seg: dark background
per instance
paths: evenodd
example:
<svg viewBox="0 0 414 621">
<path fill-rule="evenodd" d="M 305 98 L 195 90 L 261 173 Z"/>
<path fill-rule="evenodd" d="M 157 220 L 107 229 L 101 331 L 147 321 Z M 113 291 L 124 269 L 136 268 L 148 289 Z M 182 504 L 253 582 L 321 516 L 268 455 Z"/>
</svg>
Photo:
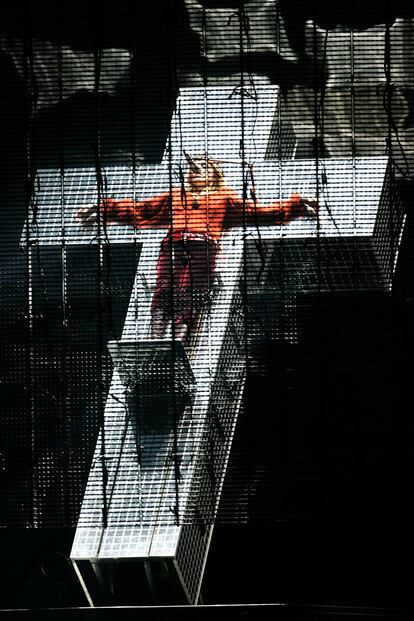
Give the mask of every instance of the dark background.
<svg viewBox="0 0 414 621">
<path fill-rule="evenodd" d="M 378 121 L 370 106 L 379 84 L 370 84 L 359 96 L 361 114 L 355 152 L 383 155 L 387 144 L 399 167 L 396 182 L 407 218 L 392 291 L 331 294 L 316 303 L 302 299 L 302 339 L 298 346 L 263 341 L 253 353 L 260 362 L 249 374 L 243 412 L 239 423 L 223 497 L 222 517 L 215 530 L 202 593 L 206 603 L 288 601 L 292 603 L 412 608 L 411 560 L 414 552 L 412 529 L 414 481 L 412 395 L 414 288 L 412 274 L 413 260 L 412 175 L 406 164 L 412 164 L 413 80 L 408 49 L 413 38 L 413 9 L 409 2 L 284 2 L 278 4 L 291 54 L 246 49 L 243 58 L 254 78 L 262 76 L 281 86 L 298 139 L 298 157 L 341 156 L 341 136 L 347 119 L 340 93 L 333 96 L 328 83 L 338 68 L 334 48 L 328 48 L 328 64 L 306 44 L 311 19 L 321 36 L 350 28 L 369 37 L 373 28 L 384 27 L 383 44 L 387 45 L 385 24 L 394 29 L 403 23 L 400 64 L 393 65 L 397 78 L 391 90 L 397 107 Z M 36 168 L 100 165 L 160 160 L 178 87 L 208 80 L 236 79 L 241 57 L 203 56 L 202 43 L 188 16 L 189 3 L 155 0 L 140 2 L 2 2 L 0 10 L 1 138 L 0 195 L 2 328 L 1 431 L 2 553 L 0 607 L 48 607 L 86 604 L 67 560 L 99 423 L 96 410 L 109 378 L 109 361 L 105 357 L 101 378 L 96 379 L 97 342 L 105 343 L 113 330 L 119 331 L 128 302 L 136 258 L 130 249 L 113 248 L 110 279 L 112 295 L 101 325 L 97 311 L 93 255 L 77 248 L 68 253 L 71 312 L 69 331 L 62 333 L 59 308 L 60 253 L 36 253 L 34 342 L 28 342 L 27 254 L 19 245 Z M 92 88 L 76 82 L 77 63 L 73 62 L 73 87 L 68 96 L 58 90 L 50 52 L 64 46 L 78 54 L 89 54 Z M 131 54 L 131 71 L 114 80 L 113 87 L 96 93 L 93 70 L 98 66 L 98 49 L 121 49 Z M 239 2 L 199 2 L 209 10 L 240 7 Z M 315 116 L 315 97 L 326 106 L 330 123 L 323 124 L 319 112 Z M 28 364 L 34 343 L 38 377 L 29 375 Z M 69 365 L 58 356 L 64 338 L 72 357 Z M 368 73 L 378 61 L 386 85 L 387 68 L 368 53 Z M 64 468 L 69 463 L 78 465 L 77 475 L 70 478 Z M 27 414 L 34 398 L 38 414 L 34 422 Z M 33 476 L 38 477 L 39 496 L 32 495 Z M 68 382 L 77 383 L 78 394 L 69 393 Z M 239 504 L 245 523 L 237 523 L 237 510 Z M 63 415 L 56 404 L 69 401 Z M 236 493 L 248 489 L 246 503 Z"/>
</svg>

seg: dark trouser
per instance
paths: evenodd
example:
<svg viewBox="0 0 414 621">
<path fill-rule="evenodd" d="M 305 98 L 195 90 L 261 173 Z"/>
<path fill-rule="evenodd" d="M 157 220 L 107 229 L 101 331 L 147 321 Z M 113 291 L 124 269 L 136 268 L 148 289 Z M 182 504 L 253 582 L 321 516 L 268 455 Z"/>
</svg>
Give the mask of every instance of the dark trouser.
<svg viewBox="0 0 414 621">
<path fill-rule="evenodd" d="M 157 265 L 157 280 L 151 308 L 152 322 L 152 338 L 163 338 L 170 322 L 174 322 L 173 336 L 184 341 L 190 338 L 197 330 L 203 308 L 207 300 L 216 263 L 216 259 L 219 248 L 218 242 L 207 239 L 177 239 L 171 240 L 167 237 L 162 243 Z"/>
</svg>

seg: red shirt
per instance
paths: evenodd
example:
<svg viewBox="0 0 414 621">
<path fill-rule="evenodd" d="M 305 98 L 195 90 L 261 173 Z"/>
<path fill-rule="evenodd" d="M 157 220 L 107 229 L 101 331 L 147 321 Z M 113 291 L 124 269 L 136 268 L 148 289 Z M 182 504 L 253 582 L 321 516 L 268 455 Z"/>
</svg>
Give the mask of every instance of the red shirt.
<svg viewBox="0 0 414 621">
<path fill-rule="evenodd" d="M 175 188 L 170 192 L 163 193 L 142 201 L 135 201 L 131 198 L 121 199 L 104 199 L 102 203 L 107 222 L 121 222 L 132 225 L 136 228 L 167 228 L 174 234 L 185 232 L 205 234 L 214 239 L 219 239 L 223 229 L 262 222 L 269 224 L 286 224 L 294 218 L 304 214 L 303 202 L 299 194 L 293 194 L 289 199 L 277 201 L 268 205 L 261 205 L 252 201 L 243 201 L 234 190 L 222 186 L 219 190 L 212 190 L 197 196 L 188 190 L 184 191 L 179 188 Z"/>
</svg>

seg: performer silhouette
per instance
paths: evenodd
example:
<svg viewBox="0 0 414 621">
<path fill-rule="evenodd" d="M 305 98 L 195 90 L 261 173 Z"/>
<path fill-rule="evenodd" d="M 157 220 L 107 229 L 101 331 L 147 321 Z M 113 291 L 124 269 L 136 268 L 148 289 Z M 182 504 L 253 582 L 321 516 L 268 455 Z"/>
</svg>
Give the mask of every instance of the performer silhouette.
<svg viewBox="0 0 414 621">
<path fill-rule="evenodd" d="M 121 199 L 104 198 L 99 208 L 95 205 L 87 205 L 77 211 L 75 217 L 81 226 L 95 225 L 100 214 L 105 223 L 124 223 L 139 228 L 168 228 L 167 234 L 162 243 L 157 265 L 156 285 L 151 307 L 151 336 L 155 339 L 164 339 L 168 328 L 172 322 L 173 337 L 186 342 L 196 333 L 203 308 L 208 300 L 220 245 L 221 232 L 230 227 L 261 222 L 269 224 L 285 224 L 300 216 L 316 217 L 318 205 L 314 198 L 306 198 L 296 193 L 286 200 L 280 200 L 268 205 L 258 204 L 253 190 L 250 200 L 243 199 L 232 189 L 225 185 L 224 174 L 219 161 L 211 158 L 204 154 L 194 157 L 185 154 L 189 165 L 186 183 L 171 190 L 141 201 L 129 198 Z"/>
</svg>

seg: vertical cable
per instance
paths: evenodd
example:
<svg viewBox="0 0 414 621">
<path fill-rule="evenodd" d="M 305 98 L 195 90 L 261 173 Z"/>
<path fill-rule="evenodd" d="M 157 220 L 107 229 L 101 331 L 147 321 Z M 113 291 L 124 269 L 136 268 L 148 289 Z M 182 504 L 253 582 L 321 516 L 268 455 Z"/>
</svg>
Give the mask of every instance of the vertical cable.
<svg viewBox="0 0 414 621">
<path fill-rule="evenodd" d="M 396 188 L 396 166 L 393 149 L 393 129 L 398 140 L 398 136 L 393 117 L 392 108 L 395 85 L 392 80 L 391 53 L 391 13 L 389 0 L 384 0 L 385 4 L 384 68 L 385 79 L 384 100 L 384 106 L 387 118 L 386 152 L 389 158 L 388 172 L 389 176 L 389 199 L 387 224 L 391 241 L 389 253 L 389 264 L 386 268 L 393 283 L 394 260 L 396 245 L 398 241 L 395 228 L 395 214 L 398 207 L 398 200 Z M 389 517 L 392 518 L 393 511 L 398 505 L 398 491 L 400 462 L 398 437 L 400 432 L 400 417 L 398 409 L 394 402 L 392 407 L 391 436 L 391 490 L 392 500 L 389 504 Z M 391 356 L 393 373 L 390 381 L 394 392 L 397 388 L 398 352 L 397 321 L 395 288 L 391 286 Z"/>
<path fill-rule="evenodd" d="M 322 382 L 322 354 L 326 353 L 325 332 L 322 324 L 323 310 L 322 287 L 323 278 L 322 269 L 322 254 L 319 215 L 316 224 L 316 251 L 317 293 L 317 339 L 320 349 L 318 361 L 318 384 L 320 415 L 320 433 L 321 443 L 320 447 L 321 479 L 321 508 L 325 507 L 326 483 L 325 459 L 326 447 L 326 389 Z M 323 118 L 323 106 L 324 94 L 319 95 L 319 80 L 317 27 L 315 19 L 313 21 L 313 33 L 312 43 L 313 51 L 313 83 L 314 115 L 314 134 L 313 155 L 315 163 L 315 171 L 316 199 L 319 201 L 321 195 L 320 188 L 320 140 L 324 138 L 320 131 L 320 114 Z M 314 0 L 314 15 L 317 16 L 317 6 L 318 0 Z"/>
<path fill-rule="evenodd" d="M 65 525 L 70 523 L 70 466 L 72 437 L 71 436 L 71 419 L 68 398 L 68 391 L 69 381 L 67 365 L 68 355 L 68 312 L 67 289 L 67 259 L 65 213 L 65 164 L 63 142 L 64 138 L 63 115 L 63 102 L 64 98 L 62 46 L 62 21 L 61 6 L 59 2 L 56 7 L 57 15 L 58 90 L 58 139 L 60 183 L 60 224 L 61 250 L 60 254 L 61 286 L 61 313 L 62 341 L 59 347 L 60 351 L 59 361 L 60 381 L 59 389 L 62 393 L 61 398 L 62 410 L 59 414 L 61 418 L 58 433 L 62 433 L 62 444 L 63 448 L 61 466 L 62 470 L 59 474 L 63 480 L 62 486 L 63 504 L 63 521 Z"/>
<path fill-rule="evenodd" d="M 103 361 L 104 351 L 103 347 L 104 333 L 103 322 L 104 318 L 103 314 L 105 286 L 104 282 L 103 247 L 102 239 L 105 233 L 105 212 L 102 219 L 99 215 L 97 222 L 97 272 L 98 294 L 97 298 L 98 328 L 97 358 L 98 398 L 97 410 L 101 436 L 100 453 L 100 463 L 102 475 L 102 505 L 101 512 L 103 529 L 107 528 L 108 512 L 108 501 L 107 497 L 108 481 L 108 474 L 106 450 L 105 416 L 103 370 Z M 102 51 L 102 27 L 101 0 L 94 0 L 95 15 L 94 64 L 94 148 L 95 172 L 97 187 L 97 199 L 98 211 L 104 197 L 104 181 L 102 171 L 102 161 L 100 93 L 100 86 Z"/>
<path fill-rule="evenodd" d="M 177 85 L 176 78 L 176 67 L 175 44 L 176 25 L 174 7 L 174 0 L 167 0 L 167 35 L 168 41 L 167 92 L 168 104 L 166 112 L 168 116 L 167 121 L 170 127 L 168 137 L 168 152 L 169 156 L 168 163 L 169 187 L 170 204 L 169 205 L 170 255 L 170 302 L 172 310 L 172 337 L 173 341 L 172 352 L 172 414 L 173 436 L 173 453 L 172 457 L 174 466 L 175 496 L 174 514 L 177 526 L 180 522 L 179 492 L 180 474 L 180 470 L 178 456 L 178 424 L 177 405 L 176 384 L 177 362 L 177 351 L 175 343 L 176 335 L 175 316 L 176 310 L 179 312 L 181 308 L 175 309 L 174 274 L 174 249 L 173 245 L 174 217 L 173 190 L 174 186 L 173 169 L 173 160 L 171 126 L 170 121 L 171 111 L 176 100 Z M 177 305 L 181 304 L 180 298 Z"/>
<path fill-rule="evenodd" d="M 241 159 L 242 189 L 242 199 L 243 219 L 242 223 L 243 231 L 243 267 L 242 304 L 244 319 L 243 344 L 245 360 L 246 375 L 248 372 L 248 351 L 249 351 L 247 334 L 248 330 L 247 321 L 248 323 L 248 294 L 247 271 L 247 243 L 246 239 L 247 229 L 247 186 L 245 148 L 245 113 L 244 102 L 245 92 L 244 87 L 245 83 L 244 76 L 245 67 L 244 42 L 245 31 L 248 26 L 247 17 L 245 13 L 244 0 L 239 0 L 238 7 L 239 31 L 239 60 L 240 82 L 241 129 L 240 153 Z M 252 451 L 251 438 L 252 429 L 250 415 L 247 421 L 248 434 L 247 432 L 247 445 L 246 449 L 247 457 L 247 505 L 246 510 L 248 520 L 250 517 L 251 510 L 252 474 L 251 451 Z"/>
<path fill-rule="evenodd" d="M 29 426 L 31 441 L 31 456 L 30 489 L 32 502 L 30 520 L 30 526 L 35 527 L 39 525 L 37 470 L 37 420 L 34 401 L 34 395 L 33 358 L 34 354 L 33 337 L 33 294 L 32 255 L 30 235 L 30 224 L 32 207 L 36 208 L 34 202 L 33 188 L 32 147 L 31 141 L 33 112 L 36 104 L 36 87 L 33 66 L 32 14 L 29 1 L 25 0 L 22 5 L 23 9 L 23 73 L 24 87 L 23 91 L 24 105 L 24 131 L 25 143 L 24 164 L 26 217 L 25 244 L 26 278 L 26 295 L 24 315 L 25 336 L 24 340 L 25 354 L 25 404 Z"/>
</svg>

